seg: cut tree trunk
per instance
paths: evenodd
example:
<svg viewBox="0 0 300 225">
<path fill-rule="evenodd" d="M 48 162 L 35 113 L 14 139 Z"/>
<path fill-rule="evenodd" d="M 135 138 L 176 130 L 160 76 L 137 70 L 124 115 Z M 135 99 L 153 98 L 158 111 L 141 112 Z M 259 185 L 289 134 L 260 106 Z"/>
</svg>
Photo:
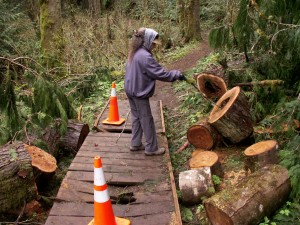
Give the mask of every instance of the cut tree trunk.
<svg viewBox="0 0 300 225">
<path fill-rule="evenodd" d="M 207 122 L 199 122 L 199 123 L 192 126 L 188 129 L 187 134 L 187 138 L 190 144 L 191 144 L 196 148 L 204 149 L 209 150 L 216 146 L 220 137 L 220 136 L 217 130 Z"/>
<path fill-rule="evenodd" d="M 184 204 L 191 205 L 200 203 L 202 201 L 202 197 L 208 197 L 212 195 L 215 191 L 214 186 L 212 180 L 211 172 L 209 167 L 203 167 L 203 168 L 181 172 L 180 171 L 179 178 L 179 186 L 181 195 L 181 199 Z"/>
<path fill-rule="evenodd" d="M 193 152 L 192 155 L 191 159 L 189 161 L 189 167 L 192 169 L 199 169 L 204 167 L 208 167 L 211 169 L 211 173 L 220 177 L 223 177 L 224 174 L 222 168 L 218 155 L 214 152 L 211 151 L 197 150 Z"/>
<path fill-rule="evenodd" d="M 234 144 L 238 143 L 250 136 L 253 132 L 253 123 L 250 112 L 250 107 L 247 99 L 240 88 L 241 87 L 234 87 L 225 93 L 217 102 L 210 114 L 208 122 L 214 127 L 215 127 L 222 136 L 226 138 Z"/>
<path fill-rule="evenodd" d="M 284 204 L 288 197 L 291 189 L 291 185 L 289 179 L 288 170 L 279 165 L 269 165 L 244 178 L 235 188 L 229 187 L 218 193 L 206 200 L 204 202 L 205 209 L 209 220 L 212 225 L 257 225 L 265 216 L 268 217 Z"/>
<path fill-rule="evenodd" d="M 278 154 L 277 156 L 278 150 L 278 145 L 277 141 L 273 140 L 269 140 L 265 141 L 262 141 L 254 144 L 247 148 L 244 152 L 244 153 L 246 157 L 245 162 L 245 170 L 247 174 L 249 169 L 252 173 L 253 172 L 259 169 L 268 164 L 277 164 L 278 162 Z"/>
<path fill-rule="evenodd" d="M 57 152 L 59 148 L 63 149 L 67 152 L 77 153 L 77 152 L 83 143 L 90 130 L 88 125 L 83 123 L 76 122 L 71 120 L 68 121 L 67 131 L 65 135 L 61 136 L 58 130 L 51 128 L 46 129 L 46 130 L 43 136 L 43 140 L 47 143 L 47 145 L 51 152 L 49 153 L 55 157 L 57 157 Z"/>
<path fill-rule="evenodd" d="M 25 147 L 31 156 L 32 162 L 33 171 L 38 190 L 40 190 L 45 186 L 47 186 L 49 182 L 55 173 L 55 172 L 57 168 L 57 163 L 55 158 L 50 154 L 39 148 L 35 146 L 33 146 L 25 145 Z"/>
<path fill-rule="evenodd" d="M 11 144 L 7 144 L 1 147 L 0 152 L 0 214 L 7 212 L 14 209 L 17 209 L 23 206 L 25 202 L 29 202 L 37 196 L 37 192 L 32 169 L 31 162 L 31 158 L 23 143 L 19 142 L 16 142 Z"/>
<path fill-rule="evenodd" d="M 197 82 L 198 88 L 207 98 L 212 99 L 212 98 L 217 99 L 221 98 L 222 95 L 226 93 L 227 89 L 226 83 L 225 83 L 223 79 L 217 76 L 211 74 L 207 74 L 203 73 L 204 74 L 199 74 L 197 77 Z"/>
</svg>

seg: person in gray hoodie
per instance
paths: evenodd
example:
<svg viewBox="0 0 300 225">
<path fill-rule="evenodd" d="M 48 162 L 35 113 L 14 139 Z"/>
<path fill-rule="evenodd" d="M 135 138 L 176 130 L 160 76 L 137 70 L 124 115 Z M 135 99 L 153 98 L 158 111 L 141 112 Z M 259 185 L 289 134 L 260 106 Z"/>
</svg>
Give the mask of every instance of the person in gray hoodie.
<svg viewBox="0 0 300 225">
<path fill-rule="evenodd" d="M 158 148 L 156 132 L 153 118 L 150 106 L 149 99 L 154 93 L 156 80 L 168 82 L 173 82 L 177 80 L 185 80 L 185 76 L 178 70 L 173 70 L 167 71 L 153 58 L 152 51 L 159 43 L 159 35 L 155 30 L 148 28 L 139 28 L 134 34 L 132 38 L 127 61 L 126 64 L 126 70 L 124 88 L 131 108 L 132 128 L 131 145 L 130 150 L 133 151 L 145 150 L 145 154 L 150 156 L 153 155 L 160 155 L 165 153 L 165 148 Z M 144 133 L 145 139 L 145 145 L 142 144 L 142 137 Z"/>
</svg>

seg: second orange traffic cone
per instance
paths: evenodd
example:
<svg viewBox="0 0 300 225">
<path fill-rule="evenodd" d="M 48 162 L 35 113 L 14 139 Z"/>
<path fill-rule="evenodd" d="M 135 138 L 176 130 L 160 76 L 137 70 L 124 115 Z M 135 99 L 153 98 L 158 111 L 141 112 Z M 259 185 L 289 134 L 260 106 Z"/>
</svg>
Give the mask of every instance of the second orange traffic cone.
<svg viewBox="0 0 300 225">
<path fill-rule="evenodd" d="M 125 120 L 124 118 L 120 118 L 119 116 L 118 103 L 116 93 L 116 85 L 114 81 L 112 84 L 112 88 L 111 92 L 110 101 L 109 114 L 108 118 L 102 121 L 103 124 L 116 125 L 121 125 Z"/>
<path fill-rule="evenodd" d="M 126 219 L 117 217 L 115 217 L 110 199 L 107 188 L 108 188 L 104 176 L 101 159 L 99 156 L 95 156 L 94 161 L 94 219 L 87 225 L 130 225 L 130 221 Z"/>
</svg>

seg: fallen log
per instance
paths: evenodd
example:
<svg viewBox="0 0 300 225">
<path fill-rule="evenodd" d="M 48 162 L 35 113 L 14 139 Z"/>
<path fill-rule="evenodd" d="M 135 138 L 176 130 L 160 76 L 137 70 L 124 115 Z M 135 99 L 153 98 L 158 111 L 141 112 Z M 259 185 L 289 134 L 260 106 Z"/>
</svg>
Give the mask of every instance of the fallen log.
<svg viewBox="0 0 300 225">
<path fill-rule="evenodd" d="M 280 80 L 264 80 L 260 81 L 256 81 L 243 83 L 238 83 L 233 86 L 251 86 L 249 87 L 258 86 L 276 86 L 283 85 L 284 83 L 284 81 Z"/>
<path fill-rule="evenodd" d="M 240 87 L 234 87 L 225 93 L 217 102 L 210 114 L 208 122 L 224 137 L 226 138 L 234 144 L 238 143 L 250 136 L 253 132 L 253 123 L 250 112 L 250 107 L 247 99 Z"/>
<path fill-rule="evenodd" d="M 199 169 L 191 170 L 180 172 L 179 177 L 179 186 L 181 195 L 181 200 L 184 204 L 191 205 L 200 203 L 202 201 L 202 197 L 208 197 L 212 195 L 215 191 L 214 186 L 212 181 L 211 172 L 209 167 L 204 167 Z"/>
<path fill-rule="evenodd" d="M 77 122 L 70 120 L 68 122 L 67 129 L 66 133 L 62 136 L 60 134 L 58 129 L 50 128 L 46 129 L 43 135 L 43 140 L 46 142 L 51 154 L 55 157 L 57 157 L 57 152 L 59 148 L 63 149 L 67 152 L 77 153 L 77 152 L 83 143 L 90 130 L 88 124 Z"/>
<path fill-rule="evenodd" d="M 15 142 L 11 144 L 7 144 L 1 147 L 0 152 L 0 205 L 0 214 L 8 212 L 11 210 L 21 208 L 24 204 L 24 202 L 29 202 L 37 196 L 37 192 L 31 164 L 31 158 L 23 143 L 19 142 Z"/>
<path fill-rule="evenodd" d="M 253 172 L 259 169 L 268 164 L 277 164 L 278 162 L 278 154 L 277 156 L 278 150 L 278 145 L 277 141 L 273 140 L 269 140 L 265 141 L 262 141 L 254 144 L 250 146 L 244 151 L 245 159 L 244 165 L 246 173 L 248 174 L 248 170 L 252 171 Z"/>
<path fill-rule="evenodd" d="M 218 156 L 215 152 L 210 151 L 198 150 L 200 149 L 193 151 L 191 159 L 189 161 L 189 165 L 190 169 L 198 169 L 206 167 L 209 167 L 211 171 L 212 174 L 221 177 L 223 177 L 224 173 Z"/>
<path fill-rule="evenodd" d="M 218 99 L 227 91 L 227 87 L 223 79 L 217 76 L 210 74 L 202 73 L 197 76 L 197 82 L 198 88 L 202 94 L 203 93 L 207 98 L 211 99 L 213 98 Z"/>
<path fill-rule="evenodd" d="M 48 185 L 49 181 L 54 175 L 57 168 L 57 164 L 56 160 L 52 155 L 41 149 L 35 146 L 25 145 L 25 147 L 27 150 L 31 157 L 32 162 L 31 163 L 33 168 L 33 172 L 37 186 L 38 190 L 41 190 L 44 186 Z"/>
<path fill-rule="evenodd" d="M 187 132 L 187 138 L 190 144 L 191 144 L 196 148 L 204 149 L 209 150 L 216 146 L 220 138 L 220 136 L 217 130 L 207 122 L 203 121 L 190 127 Z"/>
<path fill-rule="evenodd" d="M 258 224 L 266 216 L 268 217 L 284 204 L 288 197 L 291 189 L 291 186 L 288 174 L 288 170 L 279 165 L 269 165 L 246 177 L 234 188 L 229 187 L 216 194 L 204 201 L 205 210 L 209 220 L 212 225 L 243 225 Z"/>
</svg>

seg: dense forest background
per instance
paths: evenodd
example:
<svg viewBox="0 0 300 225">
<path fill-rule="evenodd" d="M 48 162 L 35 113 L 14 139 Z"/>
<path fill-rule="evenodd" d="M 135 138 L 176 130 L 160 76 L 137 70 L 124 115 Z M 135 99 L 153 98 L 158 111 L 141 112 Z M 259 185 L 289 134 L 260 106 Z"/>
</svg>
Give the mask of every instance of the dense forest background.
<svg viewBox="0 0 300 225">
<path fill-rule="evenodd" d="M 188 75 L 214 70 L 223 74 L 228 83 L 228 87 L 233 87 L 237 83 L 253 83 L 263 80 L 273 80 L 269 85 L 254 85 L 250 88 L 246 87 L 245 92 L 251 104 L 252 115 L 257 127 L 272 129 L 272 137 L 279 142 L 281 163 L 289 170 L 292 186 L 289 202 L 271 218 L 266 218 L 261 224 L 300 224 L 300 138 L 299 134 L 300 108 L 300 0 L 289 1 L 285 0 L 224 0 L 218 1 L 198 0 L 146 0 L 142 1 L 128 0 L 79 0 L 75 1 L 45 0 L 36 1 L 32 0 L 16 1 L 0 0 L 0 145 L 16 140 L 20 140 L 48 149 L 41 139 L 44 128 L 51 126 L 56 128 L 63 134 L 66 130 L 68 119 L 76 119 L 79 106 L 83 106 L 83 120 L 90 124 L 99 110 L 105 103 L 108 97 L 111 81 L 117 81 L 119 88 L 123 86 L 124 65 L 127 57 L 129 41 L 133 31 L 142 26 L 153 28 L 161 34 L 163 46 L 154 54 L 160 62 L 167 63 L 180 57 L 192 48 L 208 34 L 209 42 L 214 51 L 211 55 L 201 61 Z M 188 124 L 194 123 L 199 113 L 207 113 L 212 106 L 191 92 L 182 99 L 182 113 L 187 115 Z M 267 132 L 254 137 L 256 141 L 271 138 Z M 189 222 L 189 212 L 182 207 L 184 219 Z M 180 159 L 173 157 L 175 168 Z M 180 85 L 176 89 L 180 91 L 187 87 Z M 187 131 L 183 125 L 182 133 Z M 203 209 L 200 204 L 196 209 Z M 198 112 L 201 104 L 202 111 Z"/>
</svg>

